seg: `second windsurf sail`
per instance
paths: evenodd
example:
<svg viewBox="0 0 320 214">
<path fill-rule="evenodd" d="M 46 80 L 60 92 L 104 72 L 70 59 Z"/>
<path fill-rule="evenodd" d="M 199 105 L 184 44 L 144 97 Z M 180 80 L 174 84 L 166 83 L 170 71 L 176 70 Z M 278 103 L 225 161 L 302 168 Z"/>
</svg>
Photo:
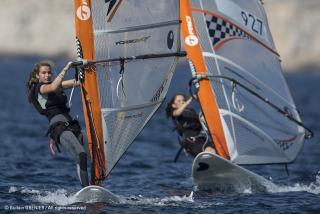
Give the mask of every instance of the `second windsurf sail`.
<svg viewBox="0 0 320 214">
<path fill-rule="evenodd" d="M 181 16 L 184 41 L 194 78 L 194 82 L 199 89 L 198 94 L 202 110 L 205 117 L 210 134 L 219 155 L 238 164 L 288 163 L 294 160 L 301 149 L 305 138 L 311 135 L 302 124 L 297 110 L 285 80 L 282 74 L 279 56 L 275 48 L 261 0 L 181 0 Z"/>
</svg>

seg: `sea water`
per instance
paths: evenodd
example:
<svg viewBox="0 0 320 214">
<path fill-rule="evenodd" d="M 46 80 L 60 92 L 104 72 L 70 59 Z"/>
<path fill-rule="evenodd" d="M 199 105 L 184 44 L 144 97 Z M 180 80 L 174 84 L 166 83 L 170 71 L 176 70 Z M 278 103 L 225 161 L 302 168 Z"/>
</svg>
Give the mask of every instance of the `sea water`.
<svg viewBox="0 0 320 214">
<path fill-rule="evenodd" d="M 320 167 L 319 163 L 320 143 L 320 98 L 318 94 L 320 90 L 320 73 L 304 71 L 296 73 L 286 73 L 285 77 L 304 123 L 315 132 L 315 137 L 307 141 L 301 153 L 293 164 L 288 165 L 288 175 L 284 165 L 254 166 L 251 169 L 267 178 L 277 185 L 268 187 L 266 192 L 254 192 L 250 189 L 245 189 L 239 192 L 204 192 L 198 191 L 192 186 L 191 171 L 192 159 L 182 154 L 177 163 L 172 162 L 179 147 L 176 133 L 172 131 L 173 125 L 165 116 L 165 105 L 162 105 L 145 129 L 138 137 L 110 176 L 108 181 L 104 182 L 104 187 L 120 197 L 120 203 L 77 203 L 72 194 L 81 189 L 76 173 L 75 166 L 71 158 L 64 153 L 52 157 L 48 145 L 48 139 L 45 135 L 47 128 L 47 120 L 38 114 L 27 101 L 25 91 L 25 82 L 34 64 L 39 58 L 1 58 L 0 63 L 1 74 L 0 83 L 0 146 L 0 208 L 1 212 L 15 213 L 19 212 L 28 213 L 50 213 L 54 212 L 69 213 L 320 213 Z M 180 91 L 188 93 L 187 85 L 190 75 L 186 64 L 179 65 L 170 88 L 168 99 L 176 92 Z M 83 116 L 79 90 L 76 90 L 72 99 L 73 107 L 72 111 L 74 116 L 78 115 L 83 125 Z M 66 61 L 56 59 L 56 70 L 60 70 Z M 69 77 L 73 76 L 73 71 L 69 71 Z"/>
</svg>

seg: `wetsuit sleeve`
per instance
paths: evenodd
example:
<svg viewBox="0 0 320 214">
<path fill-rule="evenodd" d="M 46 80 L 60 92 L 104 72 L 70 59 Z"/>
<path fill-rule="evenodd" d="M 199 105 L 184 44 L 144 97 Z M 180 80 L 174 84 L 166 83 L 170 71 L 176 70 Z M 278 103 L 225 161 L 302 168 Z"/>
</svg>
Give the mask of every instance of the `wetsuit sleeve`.
<svg viewBox="0 0 320 214">
<path fill-rule="evenodd" d="M 37 95 L 38 93 L 41 94 L 40 91 L 41 86 L 46 84 L 50 84 L 48 83 L 39 83 L 36 85 L 35 92 Z"/>
<path fill-rule="evenodd" d="M 37 83 L 35 90 L 36 96 L 38 93 L 41 94 L 40 91 L 40 87 L 43 85 L 47 84 L 51 84 L 53 82 L 50 82 L 46 83 Z M 64 91 L 64 90 L 61 84 L 58 89 L 58 90 L 63 91 Z"/>
</svg>

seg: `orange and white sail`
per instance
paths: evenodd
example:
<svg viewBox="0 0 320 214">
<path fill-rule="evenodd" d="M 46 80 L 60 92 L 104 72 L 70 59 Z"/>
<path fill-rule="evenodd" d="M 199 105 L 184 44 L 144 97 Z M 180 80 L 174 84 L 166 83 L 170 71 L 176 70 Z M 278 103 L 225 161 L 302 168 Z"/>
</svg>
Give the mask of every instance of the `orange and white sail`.
<svg viewBox="0 0 320 214">
<path fill-rule="evenodd" d="M 86 126 L 92 147 L 92 154 L 99 156 L 93 167 L 97 168 L 95 180 L 108 175 L 163 101 L 168 89 L 180 52 L 180 31 L 179 0 L 75 0 L 75 6 L 77 37 L 79 57 L 91 61 L 90 66 L 86 66 L 83 91 L 83 98 L 86 120 Z"/>
<path fill-rule="evenodd" d="M 194 78 L 198 85 L 198 98 L 212 139 L 219 155 L 238 164 L 252 164 L 283 163 L 292 162 L 302 148 L 306 132 L 302 126 L 300 118 L 281 70 L 279 55 L 276 50 L 268 25 L 267 19 L 261 0 L 181 0 L 181 14 L 183 38 L 184 45 L 187 52 Z"/>
</svg>

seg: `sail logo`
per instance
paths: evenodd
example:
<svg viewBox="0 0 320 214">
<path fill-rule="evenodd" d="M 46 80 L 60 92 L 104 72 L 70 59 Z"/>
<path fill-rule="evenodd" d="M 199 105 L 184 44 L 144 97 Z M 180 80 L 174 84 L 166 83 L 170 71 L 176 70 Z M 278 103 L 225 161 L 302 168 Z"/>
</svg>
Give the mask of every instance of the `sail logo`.
<svg viewBox="0 0 320 214">
<path fill-rule="evenodd" d="M 83 4 L 79 6 L 76 13 L 77 13 L 77 16 L 80 20 L 85 21 L 89 19 L 91 15 L 91 11 L 87 1 L 85 0 L 83 0 L 82 3 Z"/>
<path fill-rule="evenodd" d="M 172 48 L 174 44 L 174 34 L 172 30 L 170 30 L 167 37 L 167 45 L 169 49 L 173 49 Z"/>
<path fill-rule="evenodd" d="M 195 34 L 194 28 L 192 22 L 192 18 L 190 16 L 186 16 L 186 19 L 188 30 L 189 35 L 185 38 L 185 43 L 189 46 L 196 46 L 199 42 L 199 40 Z"/>
<path fill-rule="evenodd" d="M 142 42 L 146 42 L 151 36 L 147 36 L 145 37 L 134 39 L 128 40 L 118 41 L 114 44 L 118 45 L 121 45 L 130 44 Z"/>
<path fill-rule="evenodd" d="M 124 119 L 133 119 L 142 117 L 144 115 L 143 112 L 140 112 L 140 113 L 129 115 L 124 116 Z"/>
</svg>

